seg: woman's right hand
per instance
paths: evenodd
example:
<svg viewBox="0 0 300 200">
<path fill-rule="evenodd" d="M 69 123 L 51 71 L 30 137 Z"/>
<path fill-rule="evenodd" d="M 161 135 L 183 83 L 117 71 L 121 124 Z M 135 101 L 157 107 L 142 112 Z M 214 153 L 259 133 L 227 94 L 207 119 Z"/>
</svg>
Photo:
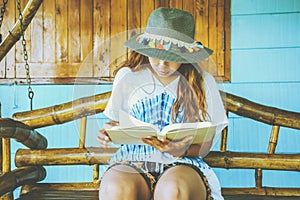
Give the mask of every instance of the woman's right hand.
<svg viewBox="0 0 300 200">
<path fill-rule="evenodd" d="M 112 128 L 113 126 L 117 126 L 119 123 L 116 121 L 111 120 L 108 122 L 104 123 L 104 124 L 101 130 L 98 131 L 97 140 L 99 143 L 101 147 L 110 147 L 109 142 L 111 142 L 111 140 L 108 135 L 106 131 L 106 129 Z"/>
</svg>

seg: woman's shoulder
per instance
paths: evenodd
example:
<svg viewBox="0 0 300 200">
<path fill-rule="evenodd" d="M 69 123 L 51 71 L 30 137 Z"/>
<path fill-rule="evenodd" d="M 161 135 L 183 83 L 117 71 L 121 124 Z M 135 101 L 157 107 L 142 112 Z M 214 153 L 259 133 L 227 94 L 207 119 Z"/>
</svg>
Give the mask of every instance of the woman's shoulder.
<svg viewBox="0 0 300 200">
<path fill-rule="evenodd" d="M 147 77 L 149 77 L 149 70 L 144 69 L 137 71 L 133 71 L 128 67 L 122 67 L 117 73 L 114 79 L 114 83 L 117 84 L 121 82 L 124 83 L 124 82 L 129 84 L 132 83 L 139 84 L 139 81 L 143 81 L 142 82 L 147 80 Z"/>
<path fill-rule="evenodd" d="M 122 79 L 125 75 L 131 72 L 131 69 L 128 67 L 124 67 L 120 69 L 119 69 L 116 74 L 115 77 L 115 81 L 118 80 Z"/>
<path fill-rule="evenodd" d="M 125 77 L 126 77 L 127 81 L 129 79 L 140 77 L 142 77 L 148 73 L 149 73 L 149 70 L 143 69 L 142 69 L 138 71 L 133 71 L 128 67 L 124 67 L 120 69 L 117 73 L 115 77 L 115 79 L 119 80 Z"/>
</svg>

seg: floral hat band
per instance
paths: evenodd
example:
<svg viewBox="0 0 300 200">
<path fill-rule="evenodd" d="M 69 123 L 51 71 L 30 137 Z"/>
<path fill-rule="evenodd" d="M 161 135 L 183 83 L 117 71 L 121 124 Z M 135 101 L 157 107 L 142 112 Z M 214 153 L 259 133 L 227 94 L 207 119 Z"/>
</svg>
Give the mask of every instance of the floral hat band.
<svg viewBox="0 0 300 200">
<path fill-rule="evenodd" d="M 148 20 L 145 32 L 134 36 L 124 43 L 125 46 L 143 55 L 171 62 L 188 63 L 195 63 L 205 59 L 214 52 L 212 50 L 202 45 L 201 43 L 194 40 L 195 25 L 193 16 L 188 12 L 174 8 L 158 8 L 152 12 Z"/>
<path fill-rule="evenodd" d="M 204 47 L 200 42 L 194 41 L 193 43 L 189 43 L 179 40 L 165 36 L 156 35 L 147 33 L 146 32 L 143 34 L 138 36 L 136 39 L 137 42 L 144 45 L 149 45 L 149 47 L 167 51 L 170 50 L 171 45 L 177 45 L 178 49 L 182 52 L 186 52 L 186 51 L 191 53 L 195 51 L 199 51 L 199 50 L 204 48 Z"/>
</svg>

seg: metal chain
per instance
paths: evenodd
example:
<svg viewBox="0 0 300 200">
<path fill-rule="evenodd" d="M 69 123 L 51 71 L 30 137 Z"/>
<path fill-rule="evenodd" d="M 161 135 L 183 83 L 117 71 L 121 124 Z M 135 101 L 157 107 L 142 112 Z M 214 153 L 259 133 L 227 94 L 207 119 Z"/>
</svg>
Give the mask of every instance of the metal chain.
<svg viewBox="0 0 300 200">
<path fill-rule="evenodd" d="M 2 21 L 3 23 L 4 14 L 6 10 L 6 6 L 8 2 L 8 0 L 3 0 L 3 4 L 1 8 L 0 17 L 0 29 L 1 31 Z M 2 35 L 0 32 L 0 44 L 2 41 Z"/>
<path fill-rule="evenodd" d="M 23 25 L 23 17 L 21 9 L 21 5 L 20 0 L 17 0 L 17 7 L 19 14 L 20 27 L 20 31 L 22 38 L 22 43 L 24 55 L 25 64 L 26 76 L 26 81 L 28 85 L 28 97 L 30 101 L 30 110 L 34 109 L 33 108 L 33 101 L 34 93 L 31 87 L 30 66 L 29 68 L 28 59 L 28 55 L 26 47 L 25 31 Z"/>
</svg>

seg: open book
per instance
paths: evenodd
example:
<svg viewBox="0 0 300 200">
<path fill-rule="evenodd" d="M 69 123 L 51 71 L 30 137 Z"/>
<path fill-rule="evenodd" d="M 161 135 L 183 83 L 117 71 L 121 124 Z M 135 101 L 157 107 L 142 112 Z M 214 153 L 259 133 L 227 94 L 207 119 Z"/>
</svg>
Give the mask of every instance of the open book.
<svg viewBox="0 0 300 200">
<path fill-rule="evenodd" d="M 122 116 L 120 113 L 120 125 L 106 130 L 113 143 L 118 144 L 144 144 L 141 139 L 141 138 L 149 136 L 155 136 L 159 139 L 165 138 L 171 140 L 179 140 L 189 135 L 193 135 L 194 137 L 192 144 L 195 144 L 204 142 L 211 141 L 215 135 L 216 125 L 214 125 L 209 122 L 182 123 L 176 123 L 165 126 L 161 131 L 154 125 L 140 121 L 133 117 L 123 113 Z"/>
</svg>

